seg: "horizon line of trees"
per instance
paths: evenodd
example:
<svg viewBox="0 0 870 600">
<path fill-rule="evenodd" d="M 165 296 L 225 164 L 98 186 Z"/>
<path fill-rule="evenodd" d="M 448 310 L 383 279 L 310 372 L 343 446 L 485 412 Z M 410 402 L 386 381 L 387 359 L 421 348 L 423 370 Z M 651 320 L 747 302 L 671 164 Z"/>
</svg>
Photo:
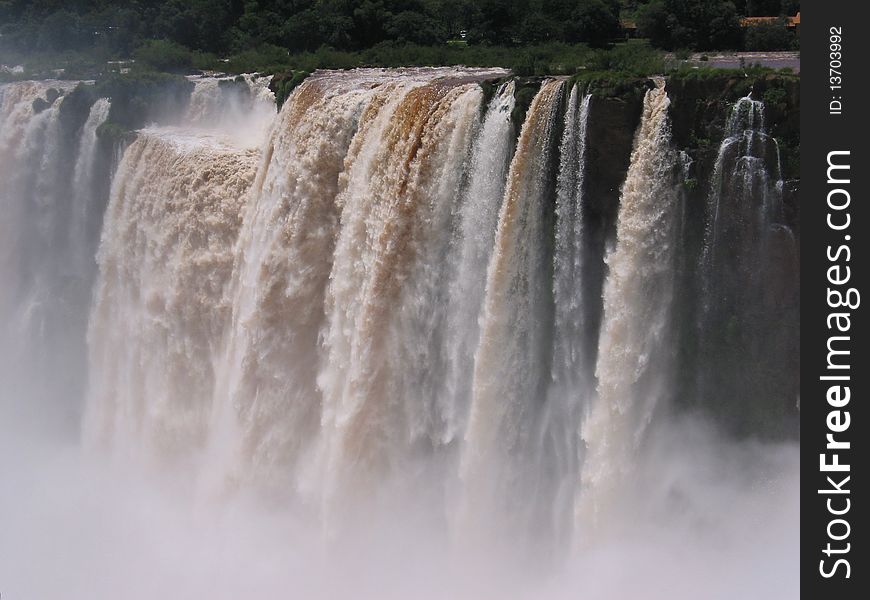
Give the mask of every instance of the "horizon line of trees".
<svg viewBox="0 0 870 600">
<path fill-rule="evenodd" d="M 0 51 L 39 52 L 87 51 L 97 49 L 117 57 L 128 57 L 148 40 L 163 39 L 198 52 L 227 55 L 267 45 L 284 47 L 292 52 L 313 51 L 323 46 L 355 52 L 387 42 L 435 46 L 449 43 L 512 46 L 557 42 L 603 47 L 622 36 L 621 18 L 635 20 L 640 34 L 656 47 L 668 50 L 740 49 L 751 42 L 753 49 L 786 49 L 794 37 L 782 27 L 764 26 L 742 30 L 739 20 L 744 15 L 792 15 L 800 9 L 796 0 L 136 0 L 120 3 L 109 0 L 0 0 Z"/>
</svg>

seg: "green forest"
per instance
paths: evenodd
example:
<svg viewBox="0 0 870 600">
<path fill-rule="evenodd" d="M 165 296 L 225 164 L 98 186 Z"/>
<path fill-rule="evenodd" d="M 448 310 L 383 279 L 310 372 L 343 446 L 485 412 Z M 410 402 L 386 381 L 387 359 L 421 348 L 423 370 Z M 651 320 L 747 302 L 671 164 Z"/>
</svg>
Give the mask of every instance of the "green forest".
<svg viewBox="0 0 870 600">
<path fill-rule="evenodd" d="M 237 71 L 286 67 L 300 68 L 450 64 L 505 66 L 528 72 L 538 72 L 540 64 L 564 72 L 596 60 L 605 69 L 628 55 L 611 57 L 594 51 L 627 45 L 642 63 L 656 51 L 781 50 L 798 48 L 799 37 L 780 22 L 741 28 L 741 16 L 795 15 L 800 3 L 792 0 L 427 0 L 133 0 L 125 2 L 102 0 L 0 0 L 0 64 L 43 63 L 62 64 L 70 73 L 82 76 L 107 61 L 132 59 L 155 70 L 183 72 L 198 69 Z"/>
</svg>

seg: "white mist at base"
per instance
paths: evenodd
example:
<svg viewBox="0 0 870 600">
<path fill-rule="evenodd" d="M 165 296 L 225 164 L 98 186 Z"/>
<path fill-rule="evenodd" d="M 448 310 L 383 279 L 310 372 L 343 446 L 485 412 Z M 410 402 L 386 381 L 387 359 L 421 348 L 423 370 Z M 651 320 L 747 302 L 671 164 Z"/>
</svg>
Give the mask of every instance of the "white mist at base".
<svg viewBox="0 0 870 600">
<path fill-rule="evenodd" d="M 39 438 L 38 434 L 0 426 L 0 528 L 0 588 L 5 598 L 127 599 L 208 597 L 215 600 L 249 598 L 470 600 L 484 598 L 585 599 L 770 599 L 798 597 L 799 502 L 797 445 L 734 444 L 718 438 L 700 422 L 685 420 L 652 428 L 649 450 L 637 466 L 636 489 L 625 495 L 594 547 L 568 556 L 556 571 L 532 573 L 506 567 L 491 554 L 479 554 L 457 565 L 442 532 L 410 513 L 372 514 L 367 529 L 350 532 L 328 544 L 305 524 L 304 516 L 242 496 L 229 505 L 197 503 L 182 472 L 167 472 L 145 476 L 82 453 L 79 447 Z"/>
</svg>

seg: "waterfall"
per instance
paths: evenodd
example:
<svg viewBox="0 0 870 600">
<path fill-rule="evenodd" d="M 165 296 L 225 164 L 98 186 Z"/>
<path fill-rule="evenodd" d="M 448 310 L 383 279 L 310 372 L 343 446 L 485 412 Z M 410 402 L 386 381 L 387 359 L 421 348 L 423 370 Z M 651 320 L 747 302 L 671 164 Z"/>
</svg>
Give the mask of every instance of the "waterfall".
<svg viewBox="0 0 870 600">
<path fill-rule="evenodd" d="M 73 175 L 73 197 L 72 216 L 70 224 L 70 248 L 77 252 L 74 258 L 76 271 L 86 280 L 90 280 L 93 269 L 96 246 L 93 240 L 98 240 L 99 234 L 95 226 L 101 222 L 101 212 L 103 207 L 96 197 L 98 186 L 96 170 L 98 163 L 98 149 L 97 128 L 105 122 L 111 106 L 108 99 L 100 98 L 92 105 L 87 119 L 82 128 Z"/>
<path fill-rule="evenodd" d="M 721 275 L 726 263 L 731 262 L 730 270 L 740 271 L 745 286 L 756 285 L 764 280 L 764 275 L 756 268 L 759 257 L 766 253 L 767 230 L 782 219 L 781 181 L 778 145 L 767 133 L 765 126 L 764 105 L 761 101 L 753 100 L 750 95 L 740 99 L 735 103 L 728 117 L 713 169 L 706 209 L 707 213 L 701 265 L 703 281 L 703 315 L 713 309 L 712 303 L 721 301 L 721 297 L 735 293 L 721 287 L 722 282 L 728 286 L 728 278 Z M 775 164 L 775 178 L 770 175 L 769 164 Z"/>
<path fill-rule="evenodd" d="M 447 352 L 447 383 L 444 389 L 442 411 L 444 422 L 441 441 L 450 442 L 463 433 L 471 400 L 471 384 L 474 355 L 479 338 L 479 320 L 484 298 L 487 267 L 493 245 L 499 212 L 514 143 L 514 128 L 511 115 L 515 105 L 515 83 L 511 81 L 500 86 L 489 105 L 471 155 L 468 182 L 457 217 L 458 224 L 450 268 L 455 269 L 450 281 L 445 345 Z"/>
<path fill-rule="evenodd" d="M 69 198 L 73 165 L 69 155 L 74 155 L 77 138 L 69 134 L 70 120 L 63 115 L 62 107 L 75 82 L 48 81 L 26 82 L 0 85 L 0 205 L 3 211 L 0 227 L 0 351 L 4 358 L 1 376 L 6 383 L 3 398 L 14 405 L 17 397 L 28 397 L 34 400 L 26 406 L 18 405 L 17 409 L 36 414 L 49 410 L 54 428 L 75 417 L 84 372 L 79 362 L 83 352 L 83 317 L 88 299 L 87 285 L 73 268 L 74 258 L 82 249 L 70 245 L 68 227 L 71 217 Z"/>
<path fill-rule="evenodd" d="M 330 498 L 347 495 L 336 491 L 369 487 L 373 482 L 394 472 L 408 459 L 412 443 L 430 427 L 432 387 L 439 379 L 438 372 L 427 371 L 429 356 L 433 357 L 432 369 L 439 369 L 433 329 L 440 320 L 437 313 L 440 256 L 447 250 L 449 217 L 457 200 L 461 173 L 478 115 L 481 96 L 480 87 L 456 77 L 447 85 L 430 77 L 402 78 L 388 95 L 366 111 L 349 151 L 337 199 L 341 211 L 338 234 L 326 300 L 327 319 L 323 339 L 325 358 L 318 380 L 324 392 L 323 422 L 326 459 L 326 495 Z"/>
<path fill-rule="evenodd" d="M 10 280 L 19 280 L 19 286 L 3 286 L 8 293 L 31 294 L 30 300 L 18 305 L 20 317 L 38 320 L 38 315 L 46 294 L 45 286 L 54 274 L 53 266 L 46 265 L 45 269 L 33 268 L 38 261 L 51 259 L 39 246 L 54 230 L 61 216 L 56 206 L 59 191 L 57 183 L 60 176 L 60 160 L 59 109 L 63 101 L 63 96 L 58 97 L 39 113 L 33 107 L 33 102 L 46 94 L 50 85 L 28 84 L 10 84 L 4 91 L 4 120 L 2 130 L 3 139 L 2 143 L 4 178 L 4 207 L 10 214 L 4 220 L 4 260 L 8 265 Z M 19 323 L 25 330 L 31 326 Z"/>
<path fill-rule="evenodd" d="M 605 510 L 614 508 L 620 481 L 628 476 L 644 439 L 644 433 L 658 404 L 668 396 L 671 368 L 671 315 L 675 270 L 676 238 L 679 210 L 679 197 L 675 171 L 678 165 L 677 155 L 671 146 L 668 110 L 670 103 L 662 80 L 657 80 L 655 88 L 646 92 L 640 126 L 636 135 L 629 168 L 621 193 L 617 227 L 617 246 L 606 258 L 608 272 L 603 295 L 604 312 L 596 365 L 597 395 L 581 430 L 586 449 L 582 471 L 578 515 L 583 523 L 602 522 Z"/>
<path fill-rule="evenodd" d="M 136 458 L 183 456 L 201 449 L 205 443 L 215 380 L 213 358 L 230 310 L 223 291 L 232 271 L 234 246 L 241 224 L 241 214 L 257 163 L 257 153 L 167 130 L 156 129 L 141 131 L 137 140 L 127 148 L 114 180 L 98 255 L 99 273 L 88 336 L 91 379 L 85 421 L 85 438 L 93 444 Z"/>
<path fill-rule="evenodd" d="M 340 210 L 336 197 L 350 144 L 362 123 L 388 101 L 396 86 L 373 87 L 371 75 L 337 75 L 308 78 L 287 101 L 272 130 L 244 215 L 244 223 L 238 244 L 232 283 L 232 323 L 228 335 L 216 402 L 213 476 L 220 478 L 228 468 L 234 478 L 277 479 L 300 487 L 300 475 L 294 467 L 319 434 L 323 393 L 317 383 L 319 336 L 325 320 L 325 294 L 332 264 Z"/>
<path fill-rule="evenodd" d="M 737 414 L 744 421 L 751 420 L 759 407 L 779 405 L 780 412 L 793 403 L 798 390 L 782 363 L 797 363 L 798 329 L 781 325 L 798 319 L 798 246 L 794 233 L 786 223 L 783 202 L 783 186 L 778 143 L 767 131 L 764 103 L 750 95 L 736 101 L 728 115 L 712 172 L 705 204 L 704 235 L 698 261 L 696 289 L 700 300 L 695 321 L 699 349 L 695 353 L 695 394 L 699 401 L 726 409 L 726 417 L 732 421 Z M 764 389 L 765 402 L 751 400 L 758 389 Z"/>
<path fill-rule="evenodd" d="M 661 410 L 715 391 L 737 389 L 751 399 L 776 377 L 795 378 L 752 329 L 772 339 L 778 299 L 775 282 L 799 232 L 783 194 L 777 148 L 762 103 L 747 96 L 728 109 L 720 152 L 713 157 L 674 147 L 670 131 L 670 103 L 663 81 L 625 83 L 633 91 L 612 99 L 564 79 L 514 78 L 500 69 L 437 68 L 314 71 L 276 109 L 267 77 L 192 77 L 159 114 L 159 121 L 110 143 L 121 97 L 93 99 L 100 88 L 73 82 L 22 82 L 0 85 L 0 365 L 2 406 L 37 415 L 56 405 L 89 450 L 135 471 L 179 473 L 198 501 L 261 500 L 285 508 L 329 542 L 380 519 L 427 524 L 443 544 L 478 557 L 518 550 L 523 562 L 542 564 L 620 520 L 625 495 L 655 431 L 649 426 Z M 712 174 L 695 196 L 678 181 L 692 171 Z M 719 366 L 731 382 L 755 368 L 749 383 L 722 385 Z"/>
<path fill-rule="evenodd" d="M 246 74 L 234 78 L 224 77 L 190 77 L 194 85 L 185 115 L 178 124 L 183 126 L 209 130 L 233 137 L 239 144 L 252 147 L 260 146 L 274 118 L 274 110 L 275 97 L 268 87 L 271 77 Z"/>
<path fill-rule="evenodd" d="M 549 373 L 552 270 L 548 240 L 552 217 L 547 208 L 553 191 L 550 187 L 554 132 L 564 84 L 561 80 L 545 82 L 530 106 L 510 167 L 506 189 L 499 215 L 494 247 L 487 272 L 486 293 L 479 344 L 475 356 L 471 410 L 462 458 L 461 473 L 466 493 L 464 527 L 485 527 L 504 518 L 520 531 L 531 533 L 535 527 L 537 514 L 517 504 L 522 489 L 526 498 L 535 497 L 535 474 L 530 467 L 537 449 L 537 428 Z"/>
<path fill-rule="evenodd" d="M 577 475 L 581 457 L 579 425 L 594 387 L 593 365 L 588 354 L 590 331 L 588 324 L 588 310 L 584 303 L 588 283 L 584 275 L 584 265 L 588 260 L 584 228 L 584 205 L 586 169 L 586 146 L 591 94 L 582 94 L 578 84 L 571 91 L 566 108 L 556 188 L 556 222 L 553 264 L 553 288 L 554 306 L 553 355 L 550 386 L 544 421 L 543 455 L 539 469 L 553 471 L 553 518 L 555 535 L 566 538 L 570 536 Z"/>
<path fill-rule="evenodd" d="M 583 304 L 583 265 L 585 256 L 583 219 L 584 215 L 583 205 L 586 152 L 586 134 L 591 94 L 586 94 L 582 98 L 576 84 L 571 92 L 566 113 L 563 138 L 560 152 L 561 160 L 557 183 L 555 252 L 554 257 L 554 293 L 556 308 L 556 338 L 554 342 L 554 359 L 552 373 L 554 385 L 569 393 L 582 393 L 584 387 L 589 385 L 584 345 L 586 332 L 584 326 L 586 317 Z"/>
</svg>

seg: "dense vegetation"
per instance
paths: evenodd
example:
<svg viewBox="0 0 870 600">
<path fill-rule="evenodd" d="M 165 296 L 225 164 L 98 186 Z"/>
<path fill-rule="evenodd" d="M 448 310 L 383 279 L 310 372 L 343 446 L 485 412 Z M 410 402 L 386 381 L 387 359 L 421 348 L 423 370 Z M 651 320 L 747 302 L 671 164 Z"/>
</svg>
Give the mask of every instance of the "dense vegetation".
<svg viewBox="0 0 870 600">
<path fill-rule="evenodd" d="M 237 53 L 269 43 L 295 51 L 312 51 L 324 45 L 340 50 L 360 50 L 387 41 L 436 46 L 454 38 L 473 43 L 508 45 L 536 43 L 547 41 L 584 42 L 594 46 L 604 45 L 619 34 L 620 0 L 134 0 L 125 4 L 103 0 L 0 0 L 0 23 L 7 23 L 3 36 L 28 49 L 60 51 L 99 47 L 127 56 L 146 39 L 165 38 L 197 51 L 219 54 Z"/>
<path fill-rule="evenodd" d="M 72 76 L 83 76 L 108 60 L 132 58 L 156 70 L 184 72 L 194 69 L 246 70 L 293 66 L 304 69 L 366 65 L 465 64 L 515 67 L 523 72 L 537 72 L 540 65 L 555 66 L 560 73 L 601 57 L 593 52 L 627 36 L 626 23 L 636 23 L 638 32 L 655 47 L 670 50 L 750 49 L 755 50 L 789 49 L 796 46 L 796 36 L 779 24 L 740 28 L 740 15 L 792 15 L 800 8 L 795 0 L 483 0 L 132 0 L 126 3 L 107 0 L 0 0 L 0 64 L 22 63 L 63 65 Z"/>
</svg>

